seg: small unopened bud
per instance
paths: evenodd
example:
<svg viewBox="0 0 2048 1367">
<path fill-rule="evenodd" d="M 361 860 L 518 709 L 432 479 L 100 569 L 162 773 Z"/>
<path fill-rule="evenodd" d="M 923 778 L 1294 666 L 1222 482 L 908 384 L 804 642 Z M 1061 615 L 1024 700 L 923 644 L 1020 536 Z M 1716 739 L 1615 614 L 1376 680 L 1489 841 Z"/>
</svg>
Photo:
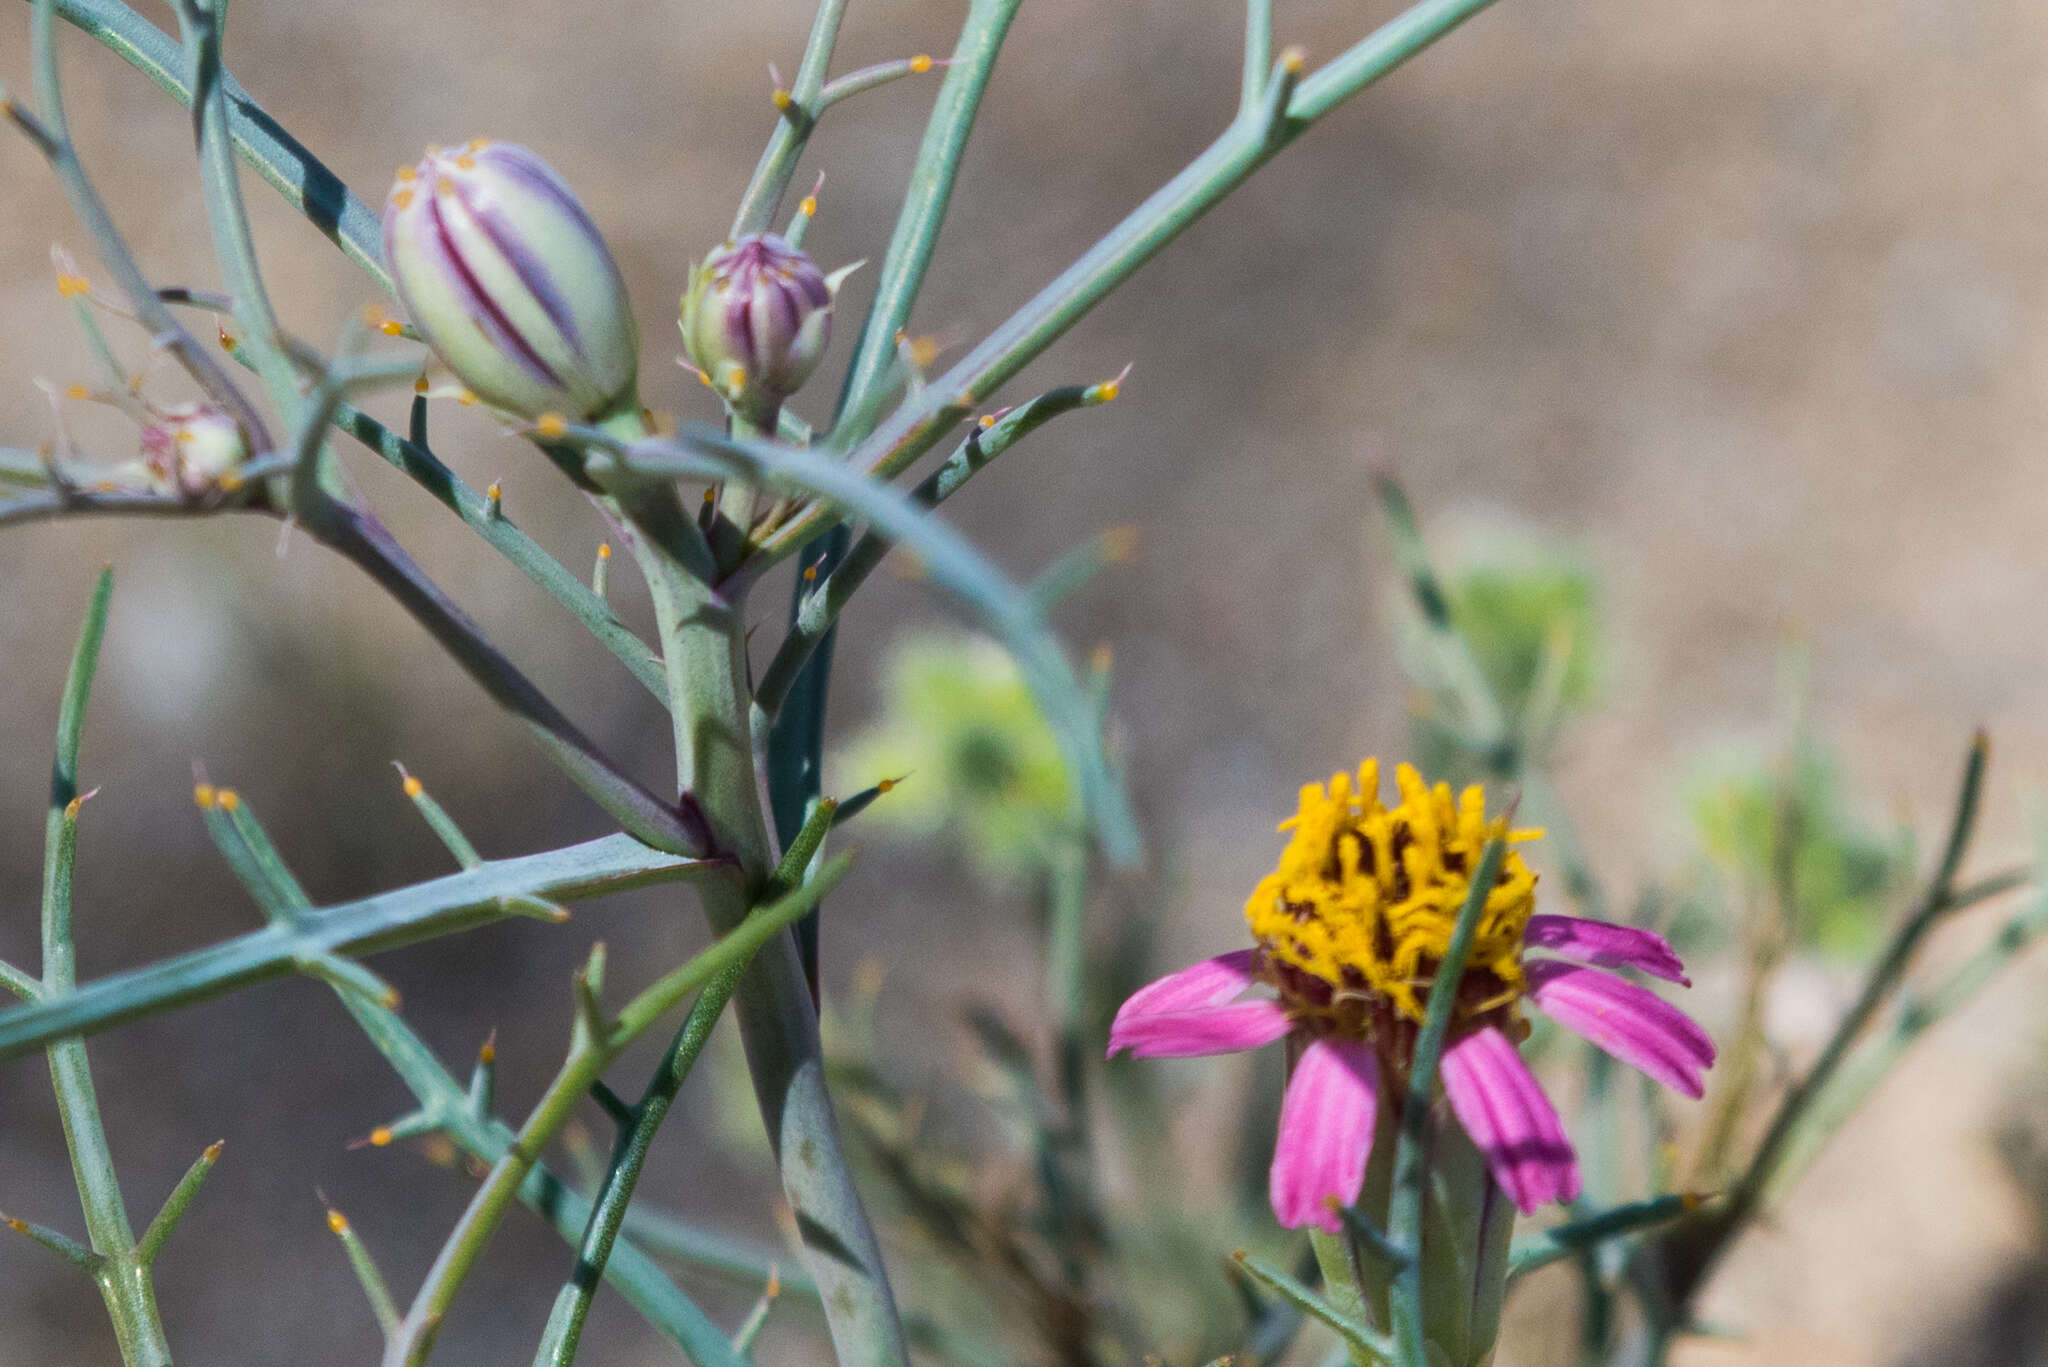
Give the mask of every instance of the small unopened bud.
<svg viewBox="0 0 2048 1367">
<path fill-rule="evenodd" d="M 236 422 L 223 412 L 202 404 L 186 404 L 159 411 L 141 428 L 141 452 L 151 487 L 161 493 L 191 498 L 223 485 L 247 455 L 246 441 Z"/>
<path fill-rule="evenodd" d="M 535 154 L 520 145 L 477 141 L 460 150 L 431 150 L 416 167 L 402 169 L 385 203 L 383 243 L 399 295 L 424 340 L 470 392 L 499 411 L 530 422 L 549 412 L 591 422 L 637 408 L 637 334 L 621 275 L 594 223 L 562 179 Z"/>
<path fill-rule="evenodd" d="M 826 277 L 806 254 L 775 234 L 753 234 L 721 247 L 692 269 L 689 292 L 683 298 L 680 325 L 688 358 L 742 416 L 761 426 L 810 377 L 829 343 L 834 295 L 851 266 Z"/>
</svg>

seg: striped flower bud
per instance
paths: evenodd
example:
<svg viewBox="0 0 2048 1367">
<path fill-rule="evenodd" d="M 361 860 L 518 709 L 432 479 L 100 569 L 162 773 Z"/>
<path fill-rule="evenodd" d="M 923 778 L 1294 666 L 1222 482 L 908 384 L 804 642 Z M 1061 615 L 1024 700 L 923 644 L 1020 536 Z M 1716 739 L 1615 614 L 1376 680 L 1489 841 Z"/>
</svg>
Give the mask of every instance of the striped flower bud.
<svg viewBox="0 0 2048 1367">
<path fill-rule="evenodd" d="M 236 422 L 220 410 L 199 404 L 185 404 L 155 412 L 141 430 L 141 452 L 150 487 L 159 493 L 194 499 L 219 486 L 223 478 L 246 458 L 248 446 Z"/>
<path fill-rule="evenodd" d="M 559 175 L 524 146 L 478 140 L 455 152 L 433 149 L 413 168 L 401 169 L 386 202 L 383 223 L 384 248 L 400 298 L 426 342 L 461 382 L 492 408 L 530 421 L 554 413 L 575 421 L 595 421 L 636 408 L 637 335 L 621 275 L 595 225 Z"/>
<path fill-rule="evenodd" d="M 753 234 L 722 246 L 692 269 L 690 287 L 682 301 L 681 329 L 688 358 L 742 417 L 765 426 L 782 402 L 804 384 L 821 358 L 829 341 L 833 299 L 848 268 L 827 278 L 805 253 L 774 234 Z"/>
</svg>

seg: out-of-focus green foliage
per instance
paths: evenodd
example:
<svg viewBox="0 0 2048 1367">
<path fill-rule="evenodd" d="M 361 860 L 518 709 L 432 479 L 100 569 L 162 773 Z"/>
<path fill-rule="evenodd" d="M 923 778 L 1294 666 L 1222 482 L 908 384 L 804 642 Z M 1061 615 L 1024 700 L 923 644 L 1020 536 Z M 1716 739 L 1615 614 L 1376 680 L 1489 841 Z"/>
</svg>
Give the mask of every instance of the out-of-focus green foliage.
<svg viewBox="0 0 2048 1367">
<path fill-rule="evenodd" d="M 1555 696 L 1565 706 L 1588 702 L 1597 688 L 1602 663 L 1597 582 L 1590 570 L 1561 552 L 1550 551 L 1524 561 L 1477 564 L 1454 571 L 1448 585 L 1452 620 L 1471 645 L 1490 683 L 1514 711 L 1527 705 L 1547 670 L 1556 670 Z"/>
<path fill-rule="evenodd" d="M 1074 821 L 1074 793 L 1055 738 L 1013 659 L 995 643 L 972 635 L 931 635 L 910 637 L 893 647 L 885 670 L 881 715 L 834 757 L 834 790 L 852 792 L 892 778 L 903 780 L 861 817 L 920 836 L 941 831 L 986 874 L 1013 881 L 1038 870 L 1049 839 Z"/>
<path fill-rule="evenodd" d="M 1533 754 L 1545 749 L 1563 716 L 1595 700 L 1606 666 L 1599 579 L 1579 554 L 1523 528 L 1488 528 L 1485 535 L 1452 535 L 1441 581 L 1450 620 L 1499 704 L 1518 743 Z M 1427 629 L 1411 599 L 1404 594 L 1397 618 L 1399 655 L 1415 685 L 1434 698 L 1453 695 L 1459 690 L 1428 643 Z M 1433 712 L 1419 718 L 1416 729 L 1417 759 L 1431 772 L 1457 777 L 1478 777 L 1468 739 L 1455 735 L 1446 719 Z"/>
<path fill-rule="evenodd" d="M 1777 763 L 1753 756 L 1725 757 L 1710 763 L 1688 787 L 1685 807 L 1723 901 L 1774 895 L 1793 941 L 1833 954 L 1859 954 L 1871 948 L 1885 927 L 1884 907 L 1912 872 L 1912 846 L 1908 832 L 1887 832 L 1857 815 L 1832 747 L 1810 733 L 1802 733 Z"/>
</svg>

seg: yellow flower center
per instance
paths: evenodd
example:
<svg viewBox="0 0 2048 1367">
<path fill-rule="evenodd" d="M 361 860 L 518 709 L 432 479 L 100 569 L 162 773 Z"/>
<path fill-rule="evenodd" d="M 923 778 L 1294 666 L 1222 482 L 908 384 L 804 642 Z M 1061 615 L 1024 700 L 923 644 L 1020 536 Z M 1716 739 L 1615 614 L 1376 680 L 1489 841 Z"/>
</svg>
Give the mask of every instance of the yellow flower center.
<svg viewBox="0 0 2048 1367">
<path fill-rule="evenodd" d="M 1496 827 L 1486 819 L 1484 789 L 1474 784 L 1455 797 L 1448 783 L 1428 787 L 1414 768 L 1403 763 L 1394 773 L 1400 801 L 1390 809 L 1378 799 L 1378 761 L 1361 764 L 1355 789 L 1347 774 L 1302 788 L 1298 813 L 1278 828 L 1292 833 L 1275 871 L 1262 880 L 1246 904 L 1246 919 L 1263 952 L 1266 975 L 1291 1010 L 1323 1028 L 1359 1037 L 1383 1035 L 1424 1020 L 1428 995 L 1484 847 Z M 1467 1020 L 1513 1005 L 1525 986 L 1521 958 L 1524 934 L 1534 907 L 1535 875 L 1511 848 L 1487 897 L 1460 987 L 1456 1019 Z M 1509 841 L 1535 840 L 1541 831 L 1513 830 Z"/>
</svg>

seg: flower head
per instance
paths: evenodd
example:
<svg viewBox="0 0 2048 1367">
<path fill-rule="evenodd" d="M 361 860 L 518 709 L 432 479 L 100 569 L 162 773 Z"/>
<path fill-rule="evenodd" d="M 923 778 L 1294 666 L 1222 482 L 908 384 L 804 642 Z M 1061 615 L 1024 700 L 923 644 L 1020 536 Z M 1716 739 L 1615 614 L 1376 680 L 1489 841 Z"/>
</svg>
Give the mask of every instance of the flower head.
<svg viewBox="0 0 2048 1367">
<path fill-rule="evenodd" d="M 194 499 L 219 486 L 222 478 L 247 457 L 247 443 L 240 428 L 229 415 L 204 404 L 182 404 L 150 412 L 150 420 L 142 427 L 140 440 L 143 468 L 149 484 L 156 492 Z"/>
<path fill-rule="evenodd" d="M 1244 910 L 1256 947 L 1206 960 L 1143 988 L 1123 1004 L 1110 1031 L 1110 1053 L 1128 1048 L 1138 1057 L 1191 1056 L 1236 1051 L 1290 1038 L 1295 1064 L 1283 1103 L 1271 1179 L 1271 1200 L 1282 1225 L 1340 1228 L 1329 1201 L 1352 1205 L 1360 1196 L 1382 1094 L 1400 1097 L 1437 968 L 1493 827 L 1477 784 L 1455 797 L 1446 783 L 1430 787 L 1406 764 L 1396 771 L 1397 806 L 1379 801 L 1377 763 L 1366 761 L 1355 785 L 1347 774 L 1304 788 L 1278 867 L 1256 887 Z M 1578 1166 L 1557 1114 L 1515 1048 L 1528 1031 L 1519 1009 L 1528 1003 L 1655 1079 L 1697 1098 L 1715 1049 L 1697 1025 L 1654 993 L 1600 968 L 1631 967 L 1674 983 L 1688 982 L 1670 945 L 1652 932 L 1593 920 L 1535 913 L 1535 874 L 1511 851 L 1486 897 L 1470 958 L 1458 985 L 1451 1033 L 1440 1071 L 1445 1098 L 1501 1188 L 1523 1212 L 1579 1194 Z M 1534 840 L 1539 832 L 1517 831 L 1509 840 Z M 1263 984 L 1273 995 L 1245 996 Z"/>
<path fill-rule="evenodd" d="M 551 413 L 591 422 L 637 407 L 637 334 L 620 272 L 589 216 L 561 178 L 533 152 L 521 146 L 478 139 L 455 151 L 431 149 L 415 167 L 401 169 L 386 201 L 383 224 L 385 250 L 398 292 L 424 339 L 461 382 L 496 410 L 529 421 Z"/>
<path fill-rule="evenodd" d="M 810 377 L 829 342 L 833 300 L 845 270 L 828 277 L 801 251 L 777 235 L 756 233 L 724 244 L 692 269 L 689 291 L 683 297 L 680 325 L 688 358 L 723 397 L 751 421 L 763 422 Z"/>
</svg>

